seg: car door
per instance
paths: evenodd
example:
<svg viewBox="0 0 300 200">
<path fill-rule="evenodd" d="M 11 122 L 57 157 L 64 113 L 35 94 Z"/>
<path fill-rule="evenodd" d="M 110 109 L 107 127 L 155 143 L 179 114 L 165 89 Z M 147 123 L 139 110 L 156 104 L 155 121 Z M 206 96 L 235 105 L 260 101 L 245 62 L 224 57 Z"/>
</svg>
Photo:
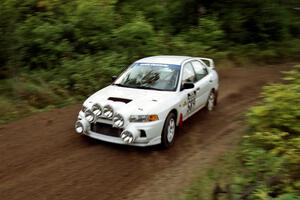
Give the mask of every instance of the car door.
<svg viewBox="0 0 300 200">
<path fill-rule="evenodd" d="M 195 83 L 195 72 L 191 62 L 188 62 L 184 64 L 182 74 L 181 83 L 181 87 L 180 91 L 183 99 L 183 104 L 182 108 L 183 118 L 185 119 L 193 113 L 196 109 L 196 88 L 188 89 L 183 89 L 182 87 L 185 82 L 190 82 Z"/>
<path fill-rule="evenodd" d="M 210 83 L 211 79 L 209 72 L 206 65 L 197 60 L 194 60 L 190 62 L 192 63 L 195 73 L 195 79 L 196 97 L 196 107 L 199 109 L 205 106 L 211 89 Z"/>
</svg>

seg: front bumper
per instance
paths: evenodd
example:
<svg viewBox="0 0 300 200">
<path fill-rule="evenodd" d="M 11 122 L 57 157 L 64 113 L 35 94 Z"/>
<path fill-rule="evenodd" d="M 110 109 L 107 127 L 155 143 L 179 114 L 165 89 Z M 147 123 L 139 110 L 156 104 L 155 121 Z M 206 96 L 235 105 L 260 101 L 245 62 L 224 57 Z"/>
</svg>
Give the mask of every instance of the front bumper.
<svg viewBox="0 0 300 200">
<path fill-rule="evenodd" d="M 96 139 L 108 142 L 119 144 L 135 146 L 149 146 L 156 145 L 161 143 L 161 135 L 164 123 L 164 121 L 160 120 L 159 120 L 154 122 L 138 123 L 130 123 L 125 127 L 122 129 L 127 130 L 135 130 L 140 131 L 138 132 L 144 131 L 145 134 L 142 138 L 139 134 L 139 136 L 135 138 L 134 142 L 130 143 L 127 143 L 122 140 L 120 136 L 116 137 L 117 136 L 110 136 L 106 134 L 101 134 L 103 133 L 99 132 L 92 131 L 90 127 L 88 127 L 86 131 L 82 133 L 82 134 L 90 137 Z M 96 122 L 108 124 L 112 126 L 112 121 L 100 118 Z M 83 119 L 83 112 L 79 112 L 79 119 Z"/>
</svg>

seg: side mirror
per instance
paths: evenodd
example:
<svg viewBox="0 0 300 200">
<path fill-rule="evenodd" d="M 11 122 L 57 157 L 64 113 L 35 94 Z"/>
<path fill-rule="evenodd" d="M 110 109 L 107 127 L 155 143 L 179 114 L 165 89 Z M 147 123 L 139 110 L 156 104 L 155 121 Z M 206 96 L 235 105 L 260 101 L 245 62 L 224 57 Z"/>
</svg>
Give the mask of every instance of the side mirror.
<svg viewBox="0 0 300 200">
<path fill-rule="evenodd" d="M 184 84 L 183 82 L 182 89 L 182 90 L 187 89 L 191 89 L 195 87 L 194 83 L 190 82 L 185 82 Z"/>
<path fill-rule="evenodd" d="M 114 82 L 117 78 L 116 74 L 115 76 L 114 74 L 111 78 L 112 82 Z"/>
</svg>

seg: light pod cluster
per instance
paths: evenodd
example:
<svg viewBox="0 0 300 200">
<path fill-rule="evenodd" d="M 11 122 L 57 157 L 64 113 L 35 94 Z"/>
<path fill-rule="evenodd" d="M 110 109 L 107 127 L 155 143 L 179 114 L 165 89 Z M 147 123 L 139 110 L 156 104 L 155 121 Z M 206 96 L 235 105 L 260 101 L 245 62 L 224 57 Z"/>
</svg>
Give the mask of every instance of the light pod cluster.
<svg viewBox="0 0 300 200">
<path fill-rule="evenodd" d="M 125 119 L 124 118 L 121 114 L 115 113 L 113 107 L 109 105 L 105 105 L 103 108 L 100 104 L 96 103 L 90 109 L 85 107 L 84 111 L 83 109 L 84 114 L 84 118 L 83 119 L 79 119 L 75 124 L 75 131 L 80 134 L 87 131 L 87 128 L 90 124 L 95 122 L 98 118 L 103 117 L 101 118 L 111 119 L 113 123 L 113 127 L 121 128 L 124 127 L 125 123 Z M 122 140 L 126 143 L 132 143 L 135 139 L 135 137 L 132 131 L 124 130 L 121 134 L 120 136 Z"/>
</svg>

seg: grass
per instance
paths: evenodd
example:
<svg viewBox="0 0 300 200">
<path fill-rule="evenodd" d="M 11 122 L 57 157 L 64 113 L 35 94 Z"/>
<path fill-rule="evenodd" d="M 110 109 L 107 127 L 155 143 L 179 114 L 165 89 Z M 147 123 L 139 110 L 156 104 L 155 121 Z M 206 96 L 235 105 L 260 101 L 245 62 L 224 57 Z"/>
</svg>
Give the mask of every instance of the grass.
<svg viewBox="0 0 300 200">
<path fill-rule="evenodd" d="M 53 89 L 51 84 L 41 80 L 36 80 L 36 75 L 32 73 L 30 74 L 22 74 L 17 77 L 12 78 L 8 79 L 0 80 L 0 91 L 1 95 L 0 98 L 0 124 L 5 124 L 15 120 L 23 118 L 31 115 L 38 112 L 43 112 L 51 110 L 54 108 L 63 107 L 77 102 L 77 100 L 67 93 L 65 89 L 61 89 L 66 92 L 61 94 L 61 91 L 57 89 Z M 43 77 L 42 73 L 38 76 Z"/>
<path fill-rule="evenodd" d="M 179 198 L 179 200 L 210 200 L 214 199 L 218 196 L 218 200 L 228 199 L 228 195 L 231 193 L 227 193 L 228 188 L 233 171 L 232 172 L 233 166 L 236 162 L 234 152 L 230 152 L 218 160 L 215 164 L 211 166 L 211 168 L 203 172 L 201 172 L 191 185 L 184 189 L 182 194 Z"/>
</svg>

